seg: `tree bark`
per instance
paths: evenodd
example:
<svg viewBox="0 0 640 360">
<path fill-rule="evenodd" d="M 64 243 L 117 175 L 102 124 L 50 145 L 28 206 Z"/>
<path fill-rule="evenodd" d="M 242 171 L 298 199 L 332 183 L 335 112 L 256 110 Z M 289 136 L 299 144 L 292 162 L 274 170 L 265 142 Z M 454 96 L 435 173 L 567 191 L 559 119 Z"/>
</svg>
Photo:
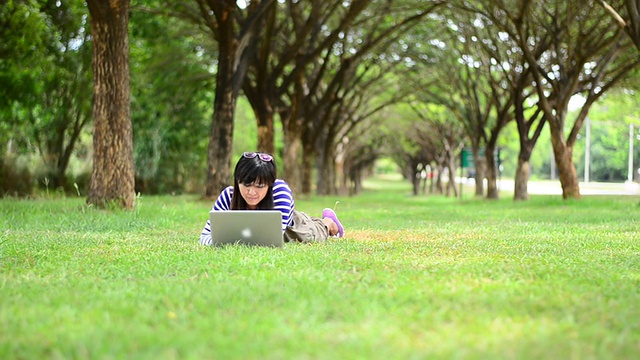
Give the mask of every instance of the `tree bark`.
<svg viewBox="0 0 640 360">
<path fill-rule="evenodd" d="M 274 133 L 273 112 L 268 114 L 264 114 L 267 116 L 262 117 L 258 117 L 258 122 L 257 131 L 258 135 L 257 148 L 258 151 L 276 155 L 275 154 Z"/>
<path fill-rule="evenodd" d="M 234 125 L 233 121 L 237 98 L 230 87 L 220 85 L 227 83 L 228 72 L 219 71 L 220 76 L 217 76 L 218 82 L 214 104 L 214 112 L 211 130 L 209 136 L 209 141 L 207 157 L 207 178 L 205 192 L 205 198 L 210 199 L 214 199 L 227 186 L 231 184 L 231 156 L 233 148 L 233 133 Z"/>
<path fill-rule="evenodd" d="M 516 171 L 515 175 L 514 192 L 514 201 L 523 200 L 529 200 L 528 187 L 528 181 L 530 174 L 530 154 L 523 154 L 522 148 L 519 157 Z"/>
<path fill-rule="evenodd" d="M 487 187 L 487 199 L 499 199 L 499 190 L 497 186 L 497 174 L 499 170 L 497 167 L 495 156 L 495 151 L 496 147 L 494 141 L 489 141 L 487 144 L 485 154 L 486 167 Z"/>
<path fill-rule="evenodd" d="M 233 13 L 235 5 L 228 1 L 226 6 L 215 9 L 218 21 L 219 41 L 218 67 L 216 77 L 216 89 L 214 101 L 214 110 L 209 140 L 207 162 L 207 176 L 205 192 L 205 198 L 213 200 L 231 181 L 231 156 L 233 148 L 233 139 L 234 119 L 238 90 L 237 83 L 234 84 L 234 76 L 238 70 L 234 65 L 238 50 L 238 43 L 234 32 Z"/>
<path fill-rule="evenodd" d="M 479 148 L 474 148 L 473 151 L 474 160 L 475 176 L 475 196 L 481 197 L 484 196 L 484 180 L 486 176 L 486 163 L 484 157 L 479 155 Z"/>
<path fill-rule="evenodd" d="M 301 167 L 300 155 L 303 153 L 304 147 L 303 141 L 304 121 L 300 116 L 303 98 L 301 89 L 303 85 L 304 80 L 301 72 L 296 72 L 294 86 L 296 90 L 291 99 L 291 106 L 289 111 L 281 111 L 280 116 L 282 121 L 284 133 L 284 175 L 293 191 L 298 191 L 302 190 L 303 193 L 308 194 L 311 192 L 305 192 L 305 186 L 303 182 L 304 171 Z"/>
<path fill-rule="evenodd" d="M 312 143 L 303 141 L 302 144 L 303 149 L 302 158 L 301 171 L 302 193 L 306 195 L 311 195 L 313 186 L 312 179 L 314 155 L 315 155 L 314 147 Z"/>
<path fill-rule="evenodd" d="M 244 22 L 239 20 L 236 13 L 238 6 L 235 1 L 227 0 L 198 0 L 202 16 L 215 35 L 218 45 L 218 58 L 213 120 L 209 138 L 207 165 L 207 175 L 204 198 L 212 199 L 218 196 L 219 192 L 231 183 L 231 157 L 233 149 L 233 141 L 234 119 L 238 95 L 245 80 L 249 63 L 256 49 L 258 36 L 256 35 L 264 15 L 269 7 L 273 4 L 275 0 L 263 0 L 249 3 L 249 13 Z M 212 12 L 215 18 L 215 22 L 210 21 Z"/>
<path fill-rule="evenodd" d="M 449 179 L 446 190 L 446 196 L 450 196 L 452 191 L 454 197 L 458 197 L 458 192 L 455 181 L 456 171 L 456 167 L 455 163 L 456 161 L 456 157 L 454 152 L 448 149 L 447 154 L 447 167 L 449 174 Z"/>
<path fill-rule="evenodd" d="M 525 116 L 525 105 L 526 97 L 523 92 L 526 82 L 527 77 L 521 76 L 514 87 L 514 103 L 515 119 L 519 136 L 519 143 L 520 147 L 514 185 L 514 200 L 529 200 L 528 187 L 528 182 L 530 175 L 530 160 L 532 152 L 541 134 L 547 119 L 541 115 L 542 110 L 538 107 L 536 111 L 527 118 Z M 530 132 L 533 128 L 533 133 Z"/>
<path fill-rule="evenodd" d="M 535 89 L 539 99 L 538 105 L 549 123 L 553 150 L 563 192 L 563 199 L 581 199 L 575 165 L 572 160 L 573 147 L 590 107 L 599 97 L 620 80 L 639 63 L 638 57 L 626 52 L 627 44 L 621 40 L 620 33 L 611 22 L 601 21 L 603 12 L 597 10 L 592 2 L 579 5 L 573 2 L 557 2 L 552 14 L 536 28 L 530 26 L 521 18 L 513 23 L 515 31 L 513 35 L 517 40 L 534 78 Z M 569 135 L 565 138 L 566 120 L 570 98 L 579 92 L 584 96 L 585 102 L 570 129 Z M 531 43 L 532 29 L 536 30 L 540 39 L 537 43 L 549 48 L 544 57 Z M 527 9 L 521 8 L 522 14 L 527 13 Z M 514 20 L 516 17 L 505 17 Z"/>
<path fill-rule="evenodd" d="M 581 197 L 576 169 L 573 160 L 573 147 L 567 145 L 564 139 L 564 132 L 551 125 L 551 140 L 556 163 L 562 189 L 562 195 L 563 199 L 580 199 Z"/>
<path fill-rule="evenodd" d="M 98 0 L 86 0 L 91 17 L 91 28 L 93 39 L 93 61 L 94 93 L 93 116 L 94 123 L 93 144 L 94 148 L 93 167 L 90 183 L 90 190 L 87 202 L 100 207 L 113 203 L 127 209 L 133 208 L 135 204 L 134 169 L 132 127 L 130 113 L 130 90 L 128 29 L 130 0 L 115 0 L 106 2 Z"/>
<path fill-rule="evenodd" d="M 335 166 L 333 158 L 333 151 L 327 146 L 325 146 L 317 162 L 317 174 L 318 172 L 316 183 L 317 183 L 316 190 L 316 194 L 321 196 L 326 195 L 330 195 L 335 193 L 334 189 L 335 177 Z"/>
<path fill-rule="evenodd" d="M 640 0 L 625 0 L 624 3 L 627 13 L 627 18 L 623 18 L 612 6 L 608 4 L 608 1 L 600 0 L 600 2 L 611 15 L 613 19 L 623 28 L 633 42 L 636 48 L 640 51 Z"/>
<path fill-rule="evenodd" d="M 437 170 L 438 168 L 437 175 L 435 185 L 435 189 L 434 193 L 439 194 L 444 194 L 443 176 L 444 170 L 444 164 L 443 166 L 444 161 L 442 161 L 437 163 Z"/>
<path fill-rule="evenodd" d="M 287 181 L 294 192 L 300 191 L 305 188 L 302 183 L 302 173 L 300 157 L 302 153 L 302 142 L 301 138 L 302 126 L 302 119 L 289 119 L 284 122 L 285 127 L 284 138 L 284 145 L 285 147 L 283 156 L 284 164 L 284 173 Z"/>
</svg>

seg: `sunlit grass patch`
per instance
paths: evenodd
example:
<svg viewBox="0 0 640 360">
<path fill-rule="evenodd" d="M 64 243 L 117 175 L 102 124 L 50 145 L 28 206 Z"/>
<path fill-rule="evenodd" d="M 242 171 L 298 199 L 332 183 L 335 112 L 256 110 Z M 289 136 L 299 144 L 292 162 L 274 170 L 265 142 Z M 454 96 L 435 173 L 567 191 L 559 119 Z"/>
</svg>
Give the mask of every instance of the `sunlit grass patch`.
<svg viewBox="0 0 640 360">
<path fill-rule="evenodd" d="M 86 207 L 81 199 L 55 199 L 32 201 L 1 200 L 0 212 L 0 358 L 367 358 L 378 359 L 415 358 L 619 359 L 635 357 L 640 349 L 640 242 L 640 217 L 636 200 L 625 198 L 588 198 L 568 204 L 554 197 L 534 197 L 530 202 L 492 201 L 470 198 L 463 201 L 442 196 L 409 197 L 407 184 L 394 180 L 375 179 L 377 188 L 356 197 L 321 197 L 297 200 L 298 209 L 315 214 L 339 201 L 337 212 L 346 229 L 346 237 L 315 244 L 287 244 L 281 249 L 234 246 L 214 248 L 200 246 L 197 240 L 211 205 L 190 197 L 141 197 L 135 211 L 104 211 Z"/>
</svg>

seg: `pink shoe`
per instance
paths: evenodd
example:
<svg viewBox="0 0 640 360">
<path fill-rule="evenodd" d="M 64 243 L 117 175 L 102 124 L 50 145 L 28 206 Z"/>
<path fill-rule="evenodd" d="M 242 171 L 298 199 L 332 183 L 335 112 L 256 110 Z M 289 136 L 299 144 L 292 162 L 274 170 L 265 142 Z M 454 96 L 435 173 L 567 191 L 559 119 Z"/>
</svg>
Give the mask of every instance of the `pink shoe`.
<svg viewBox="0 0 640 360">
<path fill-rule="evenodd" d="M 341 239 L 344 235 L 344 229 L 342 225 L 338 219 L 336 214 L 333 210 L 329 208 L 325 208 L 322 213 L 322 218 L 330 218 L 338 227 L 339 236 Z"/>
</svg>

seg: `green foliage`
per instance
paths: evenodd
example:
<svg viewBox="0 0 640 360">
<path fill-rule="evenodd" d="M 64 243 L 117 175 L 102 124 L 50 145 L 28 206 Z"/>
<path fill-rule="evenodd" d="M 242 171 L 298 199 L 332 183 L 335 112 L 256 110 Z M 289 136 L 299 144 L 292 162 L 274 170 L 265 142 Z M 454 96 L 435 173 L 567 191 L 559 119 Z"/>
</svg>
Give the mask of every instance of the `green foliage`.
<svg viewBox="0 0 640 360">
<path fill-rule="evenodd" d="M 622 88 L 620 89 L 615 89 L 602 96 L 602 99 L 594 105 L 590 113 L 589 118 L 594 122 L 604 122 L 615 127 L 616 124 L 625 125 L 632 124 L 636 126 L 640 126 L 640 101 L 638 98 L 637 91 L 629 88 Z M 640 74 L 636 74 L 636 78 L 640 78 Z"/>
<path fill-rule="evenodd" d="M 57 183 L 73 193 L 72 184 L 78 184 L 80 193 L 86 194 L 91 164 L 91 46 L 85 1 L 8 0 L 0 9 L 0 157 L 11 157 L 13 180 L 32 175 L 24 184 L 44 184 L 44 180 Z M 189 2 L 133 1 L 130 30 L 132 111 L 137 189 L 143 193 L 200 192 L 204 181 L 208 140 L 212 119 L 216 45 L 209 32 L 173 15 L 190 7 Z M 455 6 L 441 6 L 437 13 L 426 17 L 410 32 L 401 32 L 389 42 L 378 43 L 360 58 L 352 58 L 358 65 L 351 69 L 360 80 L 331 95 L 339 97 L 352 96 L 354 114 L 339 110 L 330 120 L 340 117 L 345 138 L 335 142 L 353 144 L 344 158 L 349 159 L 358 151 L 392 157 L 400 166 L 426 146 L 416 140 L 417 130 L 430 131 L 408 106 L 397 105 L 369 114 L 372 109 L 393 99 L 409 97 L 420 102 L 431 121 L 456 123 L 452 116 L 473 112 L 465 93 L 471 86 L 453 86 L 460 81 L 464 83 L 481 68 L 465 69 L 462 54 L 481 63 L 489 59 L 472 53 L 482 45 L 498 54 L 501 46 L 511 46 L 505 53 L 519 56 L 520 51 L 504 38 L 493 39 L 489 29 L 469 21 L 478 17 L 472 12 L 461 13 Z M 618 181 L 627 180 L 628 124 L 640 125 L 636 95 L 639 77 L 637 68 L 621 83 L 626 90 L 608 89 L 601 102 L 595 104 L 589 115 L 592 122 L 591 179 Z M 335 75 L 339 65 L 365 47 L 372 38 L 398 24 L 398 20 L 429 7 L 432 2 L 410 0 L 398 2 L 371 2 L 329 51 L 338 56 L 326 58 L 329 75 Z M 243 151 L 256 149 L 257 135 L 255 115 L 245 99 L 240 98 L 236 114 L 232 160 Z M 311 2 L 277 2 L 280 10 L 288 5 L 302 23 L 305 18 L 334 11 L 333 16 L 316 18 L 318 22 L 326 21 L 326 26 L 306 41 L 320 41 L 341 25 L 336 22 L 354 2 L 335 2 L 336 7 L 310 14 Z M 512 177 L 517 163 L 518 141 L 515 126 L 509 125 L 499 138 L 505 177 Z M 552 161 L 548 131 L 544 130 L 531 159 L 533 178 L 548 178 Z M 284 20 L 271 46 L 288 48 L 295 45 L 297 24 L 285 10 L 275 13 Z M 580 177 L 584 168 L 584 141 L 579 140 L 573 153 Z M 598 16 L 595 23 L 578 22 L 569 35 L 576 36 L 586 25 L 607 26 Z M 458 104 L 457 110 L 435 111 L 432 104 L 447 102 Z M 284 149 L 282 127 L 276 123 L 276 153 Z M 526 16 L 541 15 L 533 24 L 544 22 L 546 7 L 536 7 Z M 493 61 L 494 76 L 503 61 L 518 67 L 512 58 Z M 485 1 L 487 10 L 499 9 L 504 3 Z M 636 169 L 640 158 L 640 144 L 636 143 L 634 156 Z M 576 1 L 557 5 L 581 11 Z M 461 31 L 483 41 L 460 40 Z M 319 88 L 326 88 L 331 77 L 327 76 Z M 482 90 L 484 80 L 471 82 Z M 273 103 L 279 112 L 288 105 Z M 361 123 L 349 129 L 355 119 Z M 324 67 L 311 65 L 317 72 Z M 517 7 L 515 2 L 504 8 Z M 579 51 L 581 46 L 567 50 Z"/>
<path fill-rule="evenodd" d="M 597 126 L 597 123 L 591 126 L 591 137 L 592 141 L 590 149 L 590 169 L 598 176 L 592 180 L 601 181 L 625 181 L 627 176 L 628 152 L 629 140 L 627 127 L 622 126 L 623 131 L 612 126 Z M 584 171 L 583 161 L 578 168 Z"/>
<path fill-rule="evenodd" d="M 398 165 L 390 158 L 383 158 L 375 162 L 375 168 L 376 174 L 388 174 L 386 175 L 396 174 L 399 172 Z"/>
<path fill-rule="evenodd" d="M 0 92 L 0 115 L 6 128 L 0 138 L 0 145 L 12 144 L 8 149 L 9 154 L 36 154 L 41 158 L 32 170 L 40 178 L 46 177 L 52 180 L 55 186 L 65 186 L 65 173 L 80 133 L 89 122 L 91 114 L 91 47 L 88 41 L 89 32 L 86 11 L 83 0 L 61 2 L 51 1 L 11 1 L 3 7 L 0 19 L 6 32 L 6 44 L 12 50 L 0 49 Z"/>
<path fill-rule="evenodd" d="M 202 48 L 203 38 L 194 31 L 193 27 L 177 19 L 143 11 L 133 11 L 130 20 L 131 33 L 132 95 L 132 122 L 134 130 L 134 150 L 137 190 L 146 193 L 164 193 L 188 191 L 198 191 L 205 175 L 208 138 L 211 120 L 213 75 L 209 69 L 212 62 L 211 57 Z"/>
<path fill-rule="evenodd" d="M 26 97 L 37 88 L 36 74 L 29 71 L 29 63 L 42 61 L 39 50 L 47 40 L 48 29 L 45 15 L 39 11 L 38 1 L 22 1 L 8 0 L 0 9 L 0 36 L 3 40 L 0 44 L 0 90 L 0 109 L 4 113 L 11 104 L 11 100 L 15 97 Z"/>
<path fill-rule="evenodd" d="M 633 166 L 632 170 L 634 179 L 636 179 L 636 172 L 640 165 L 640 144 L 638 137 L 640 133 L 640 113 L 638 109 L 640 104 L 634 91 L 621 89 L 612 91 L 604 96 L 602 100 L 595 104 L 589 116 L 591 130 L 590 137 L 591 141 L 590 152 L 590 181 L 613 181 L 620 182 L 628 180 L 629 160 L 629 124 L 634 126 L 634 136 L 631 140 L 634 149 L 633 156 Z M 577 144 L 574 153 L 574 160 L 580 175 L 584 174 L 585 164 L 586 138 L 587 126 L 586 124 L 580 134 L 580 139 Z"/>
<path fill-rule="evenodd" d="M 195 197 L 141 197 L 133 211 L 105 211 L 85 206 L 83 199 L 36 201 L 0 200 L 0 357 L 4 359 L 41 358 L 213 358 L 236 359 L 274 358 L 391 359 L 397 358 L 544 359 L 562 358 L 599 359 L 633 358 L 637 353 L 640 284 L 638 277 L 640 232 L 637 199 L 617 197 L 585 197 L 581 202 L 566 202 L 556 197 L 538 196 L 528 202 L 492 201 L 406 196 L 409 184 L 378 178 L 365 184 L 368 190 L 361 197 L 298 200 L 298 208 L 313 215 L 340 199 L 338 214 L 347 228 L 347 238 L 309 245 L 289 244 L 281 249 L 234 247 L 212 249 L 196 243 L 211 204 L 195 201 Z"/>
<path fill-rule="evenodd" d="M 640 165 L 640 144 L 638 137 L 640 130 L 640 117 L 639 106 L 635 92 L 628 89 L 616 89 L 603 96 L 601 100 L 593 105 L 588 116 L 591 123 L 591 148 L 590 181 L 612 181 L 621 182 L 627 180 L 628 174 L 629 124 L 634 124 L 636 136 L 634 140 L 634 166 L 636 170 Z M 551 171 L 552 152 L 548 132 L 544 131 L 531 157 L 532 175 L 533 179 L 548 179 Z M 508 131 L 502 137 L 503 157 L 505 169 L 504 176 L 510 177 L 517 161 L 517 139 Z M 580 132 L 580 137 L 575 146 L 573 157 L 580 180 L 584 179 L 586 124 Z M 575 110 L 569 113 L 569 117 L 576 116 Z"/>
<path fill-rule="evenodd" d="M 500 175 L 501 177 L 514 178 L 518 162 L 519 146 L 519 142 L 516 122 L 509 122 L 502 131 L 497 145 L 500 150 L 500 157 L 502 168 Z"/>
</svg>

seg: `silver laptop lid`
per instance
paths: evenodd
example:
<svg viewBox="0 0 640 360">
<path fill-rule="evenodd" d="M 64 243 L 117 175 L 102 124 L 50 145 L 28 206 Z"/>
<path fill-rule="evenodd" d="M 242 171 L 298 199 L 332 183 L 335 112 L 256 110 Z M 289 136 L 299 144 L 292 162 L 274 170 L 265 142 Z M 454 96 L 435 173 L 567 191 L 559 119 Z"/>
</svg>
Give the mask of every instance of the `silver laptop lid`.
<svg viewBox="0 0 640 360">
<path fill-rule="evenodd" d="M 283 244 L 282 221 L 281 212 L 277 210 L 234 210 L 230 211 L 210 211 L 211 233 L 214 247 L 225 244 L 239 244 L 260 246 L 281 247 Z"/>
</svg>

